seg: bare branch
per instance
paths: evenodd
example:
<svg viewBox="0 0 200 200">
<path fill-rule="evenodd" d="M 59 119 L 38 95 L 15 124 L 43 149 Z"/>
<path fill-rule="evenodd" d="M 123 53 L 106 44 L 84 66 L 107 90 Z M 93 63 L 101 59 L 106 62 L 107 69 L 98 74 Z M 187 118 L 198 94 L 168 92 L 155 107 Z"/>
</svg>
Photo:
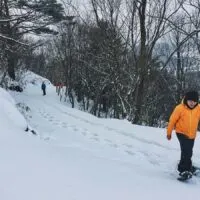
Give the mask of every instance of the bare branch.
<svg viewBox="0 0 200 200">
<path fill-rule="evenodd" d="M 21 45 L 26 46 L 30 46 L 24 43 L 9 37 L 5 36 L 1 34 L 0 35 L 0 39 L 14 42 Z"/>
</svg>

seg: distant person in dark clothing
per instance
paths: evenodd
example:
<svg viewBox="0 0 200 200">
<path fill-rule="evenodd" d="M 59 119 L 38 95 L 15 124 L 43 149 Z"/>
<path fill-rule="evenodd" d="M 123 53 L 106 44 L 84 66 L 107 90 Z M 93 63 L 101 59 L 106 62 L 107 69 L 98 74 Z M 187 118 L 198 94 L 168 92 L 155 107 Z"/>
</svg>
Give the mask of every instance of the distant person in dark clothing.
<svg viewBox="0 0 200 200">
<path fill-rule="evenodd" d="M 46 85 L 44 81 L 43 80 L 41 87 L 41 88 L 43 92 L 43 96 L 46 95 Z"/>
</svg>

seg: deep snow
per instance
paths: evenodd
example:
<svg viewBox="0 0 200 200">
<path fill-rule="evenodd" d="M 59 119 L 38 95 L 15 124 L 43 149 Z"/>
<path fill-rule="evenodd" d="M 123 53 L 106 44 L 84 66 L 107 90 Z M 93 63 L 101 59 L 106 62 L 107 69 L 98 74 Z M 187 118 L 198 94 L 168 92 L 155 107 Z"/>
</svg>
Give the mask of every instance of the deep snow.
<svg viewBox="0 0 200 200">
<path fill-rule="evenodd" d="M 17 93 L 11 92 L 11 96 L 4 90 L 0 88 L 0 119 L 1 123 L 0 142 L 0 158 L 1 162 L 0 167 L 1 172 L 0 181 L 0 200 L 7 200 L 108 200 L 151 200 L 161 200 L 178 199 L 185 200 L 199 197 L 200 178 L 195 177 L 187 183 L 181 183 L 176 180 L 176 166 L 180 155 L 178 143 L 174 134 L 171 142 L 166 140 L 166 130 L 157 128 L 145 127 L 134 125 L 125 120 L 107 119 L 100 119 L 87 113 L 74 109 L 70 108 L 70 105 L 64 105 L 60 102 L 53 86 L 48 81 L 47 88 L 47 96 L 43 96 L 40 88 L 40 84 L 43 78 L 39 78 L 32 84 L 33 75 L 29 76 L 26 81 L 28 84 L 27 89 L 22 93 Z M 198 137 L 195 144 L 193 160 L 196 165 L 200 165 L 200 142 Z M 29 107 L 31 109 L 26 113 L 27 120 L 19 113 L 16 107 L 16 103 L 20 103 Z M 38 132 L 37 136 L 24 131 L 28 125 Z"/>
</svg>

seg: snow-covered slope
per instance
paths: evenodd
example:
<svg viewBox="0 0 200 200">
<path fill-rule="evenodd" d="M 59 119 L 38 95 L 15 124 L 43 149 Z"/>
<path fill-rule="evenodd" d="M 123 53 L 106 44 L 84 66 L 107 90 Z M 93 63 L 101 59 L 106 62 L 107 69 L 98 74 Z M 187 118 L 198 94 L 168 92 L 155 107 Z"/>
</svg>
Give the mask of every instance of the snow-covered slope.
<svg viewBox="0 0 200 200">
<path fill-rule="evenodd" d="M 175 168 L 179 157 L 179 147 L 175 134 L 171 143 L 166 140 L 164 129 L 160 129 L 133 125 L 126 120 L 104 119 L 99 119 L 87 113 L 74 109 L 60 103 L 54 87 L 50 84 L 47 87 L 47 96 L 43 96 L 40 88 L 40 84 L 32 84 L 22 93 L 11 93 L 17 103 L 21 103 L 30 107 L 28 122 L 39 134 L 36 136 L 30 133 L 25 132 L 24 128 L 27 124 L 21 114 L 17 111 L 13 100 L 8 93 L 1 89 L 0 92 L 1 109 L 0 116 L 1 124 L 0 141 L 0 156 L 1 162 L 0 169 L 1 173 L 0 184 L 0 200 L 7 200 L 97 200 L 131 200 L 135 199 L 140 200 L 159 200 L 180 199 L 185 200 L 199 197 L 200 178 L 195 177 L 188 183 L 182 183 L 177 181 Z M 200 165 L 200 142 L 198 138 L 195 144 L 194 153 L 194 158 L 195 164 Z"/>
</svg>

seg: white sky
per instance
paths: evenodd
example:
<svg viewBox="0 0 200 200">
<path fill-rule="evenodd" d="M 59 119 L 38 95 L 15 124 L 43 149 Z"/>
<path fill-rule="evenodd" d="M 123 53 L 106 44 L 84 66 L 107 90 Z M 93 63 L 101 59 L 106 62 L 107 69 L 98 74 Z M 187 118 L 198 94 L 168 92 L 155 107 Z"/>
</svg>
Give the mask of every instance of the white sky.
<svg viewBox="0 0 200 200">
<path fill-rule="evenodd" d="M 0 200 L 6 200 L 106 200 L 161 200 L 177 199 L 186 200 L 199 198 L 199 194 L 200 178 L 194 177 L 187 183 L 182 183 L 177 181 L 176 165 L 180 155 L 178 143 L 174 134 L 171 142 L 166 140 L 164 129 L 145 127 L 133 125 L 126 120 L 106 119 L 99 119 L 89 114 L 70 108 L 70 106 L 60 102 L 53 86 L 47 82 L 47 96 L 43 96 L 40 87 L 43 78 L 31 74 L 26 76 L 26 82 L 33 82 L 33 78 L 36 85 L 29 84 L 26 90 L 22 93 L 11 93 L 16 102 L 29 106 L 30 110 L 26 115 L 29 125 L 33 127 L 37 132 L 39 136 L 35 136 L 28 132 L 23 131 L 27 124 L 27 122 L 17 110 L 14 102 L 11 96 L 0 88 L 0 119 L 1 123 L 0 142 L 0 158 L 1 162 L 0 167 L 1 174 L 0 183 Z M 194 163 L 200 166 L 200 141 L 198 136 L 194 150 Z"/>
</svg>

